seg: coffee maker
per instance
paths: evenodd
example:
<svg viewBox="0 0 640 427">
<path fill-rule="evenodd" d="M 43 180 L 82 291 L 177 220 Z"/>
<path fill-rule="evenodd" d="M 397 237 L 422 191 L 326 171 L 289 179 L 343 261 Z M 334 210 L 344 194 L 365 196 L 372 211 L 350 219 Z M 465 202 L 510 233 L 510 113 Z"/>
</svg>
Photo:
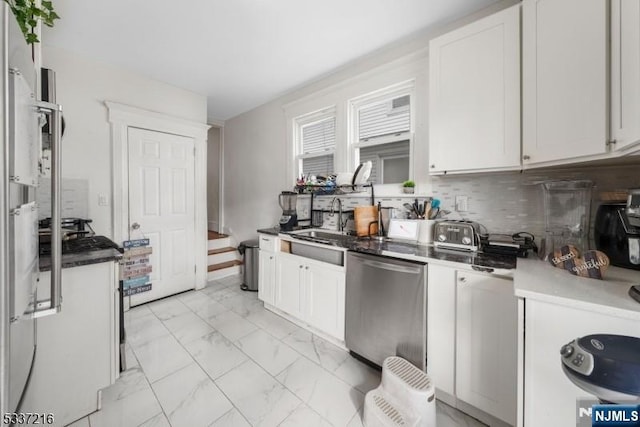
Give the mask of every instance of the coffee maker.
<svg viewBox="0 0 640 427">
<path fill-rule="evenodd" d="M 279 204 L 283 211 L 282 215 L 279 221 L 281 231 L 292 231 L 294 227 L 298 225 L 296 206 L 297 200 L 297 193 L 290 191 L 283 191 L 279 196 Z"/>
<path fill-rule="evenodd" d="M 626 204 L 622 203 L 604 203 L 598 208 L 594 226 L 594 238 L 597 249 L 605 253 L 610 259 L 611 264 L 620 267 L 640 270 L 640 190 L 631 190 Z"/>
</svg>

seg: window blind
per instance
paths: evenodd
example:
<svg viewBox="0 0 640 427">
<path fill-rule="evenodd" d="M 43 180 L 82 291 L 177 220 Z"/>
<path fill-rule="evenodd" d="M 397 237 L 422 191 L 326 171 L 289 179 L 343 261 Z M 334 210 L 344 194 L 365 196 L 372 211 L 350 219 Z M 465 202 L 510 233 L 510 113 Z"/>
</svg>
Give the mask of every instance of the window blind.
<svg viewBox="0 0 640 427">
<path fill-rule="evenodd" d="M 322 176 L 326 177 L 334 172 L 333 161 L 333 154 L 329 155 L 319 156 L 314 157 L 306 158 L 302 160 L 302 172 L 304 176 L 309 175 Z"/>
<path fill-rule="evenodd" d="M 336 120 L 334 116 L 320 121 L 302 126 L 301 132 L 302 142 L 302 154 L 320 154 L 328 151 L 332 151 L 335 149 L 336 139 Z"/>
<path fill-rule="evenodd" d="M 358 137 L 360 141 L 366 140 L 372 138 L 410 131 L 410 95 L 405 95 L 373 104 L 360 108 L 358 112 Z"/>
</svg>

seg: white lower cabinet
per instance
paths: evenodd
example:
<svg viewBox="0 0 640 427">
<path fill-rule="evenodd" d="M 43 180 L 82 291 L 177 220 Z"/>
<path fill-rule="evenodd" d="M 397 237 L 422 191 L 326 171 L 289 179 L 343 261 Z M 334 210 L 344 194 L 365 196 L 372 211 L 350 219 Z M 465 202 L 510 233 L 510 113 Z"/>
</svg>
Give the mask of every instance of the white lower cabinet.
<svg viewBox="0 0 640 427">
<path fill-rule="evenodd" d="M 592 334 L 616 334 L 640 337 L 639 321 L 566 306 L 526 299 L 525 304 L 526 320 L 524 382 L 524 427 L 555 426 L 576 426 L 576 404 L 578 399 L 596 399 L 586 392 L 574 385 L 565 375 L 562 369 L 560 350 L 562 346 L 577 338 Z"/>
<path fill-rule="evenodd" d="M 276 254 L 277 253 L 261 249 L 259 251 L 259 267 L 258 290 L 258 298 L 268 304 L 275 305 L 275 291 L 276 285 L 275 281 L 276 273 Z"/>
<path fill-rule="evenodd" d="M 276 258 L 277 254 L 276 250 L 280 239 L 276 236 L 264 234 L 259 234 L 259 257 L 258 298 L 268 304 L 275 305 L 276 279 Z"/>
<path fill-rule="evenodd" d="M 344 267 L 333 265 L 286 253 L 279 253 L 276 259 L 276 276 L 275 307 L 319 330 L 341 341 L 344 340 L 345 279 L 345 272 Z"/>
<path fill-rule="evenodd" d="M 285 253 L 280 253 L 276 263 L 276 293 L 275 306 L 293 316 L 299 318 L 303 318 L 304 279 L 305 281 L 303 258 Z"/>
<path fill-rule="evenodd" d="M 513 280 L 464 271 L 457 271 L 456 294 L 456 397 L 514 426 L 516 421 L 517 400 L 517 300 L 514 295 Z"/>
<path fill-rule="evenodd" d="M 516 425 L 517 399 L 517 327 L 518 323 L 517 300 L 513 294 L 513 283 L 510 279 L 430 264 L 428 286 L 428 359 L 427 370 L 436 387 L 459 400 L 511 425 Z"/>
<path fill-rule="evenodd" d="M 305 270 L 306 278 L 306 311 L 307 321 L 313 326 L 321 330 L 342 341 L 344 340 L 345 320 L 345 283 L 346 279 L 344 271 L 340 269 L 335 269 L 328 265 L 320 265 L 320 263 L 308 263 Z"/>
<path fill-rule="evenodd" d="M 117 265 L 114 261 L 62 269 L 62 293 L 63 301 L 60 313 L 37 320 L 37 347 L 31 380 L 24 397 L 21 411 L 36 413 L 49 412 L 55 415 L 54 426 L 67 425 L 97 410 L 99 403 L 99 391 L 115 382 L 119 369 L 119 300 L 117 276 Z M 40 274 L 39 294 L 46 298 L 50 282 L 48 271 Z"/>
</svg>

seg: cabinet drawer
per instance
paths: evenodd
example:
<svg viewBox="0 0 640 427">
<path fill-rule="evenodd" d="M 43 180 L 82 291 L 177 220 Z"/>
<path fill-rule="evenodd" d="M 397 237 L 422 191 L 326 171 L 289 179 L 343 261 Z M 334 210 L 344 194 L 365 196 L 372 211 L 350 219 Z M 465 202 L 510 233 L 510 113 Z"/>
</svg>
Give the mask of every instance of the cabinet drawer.
<svg viewBox="0 0 640 427">
<path fill-rule="evenodd" d="M 276 247 L 278 240 L 279 240 L 277 236 L 267 235 L 263 234 L 259 234 L 259 249 L 274 252 L 276 251 Z"/>
</svg>

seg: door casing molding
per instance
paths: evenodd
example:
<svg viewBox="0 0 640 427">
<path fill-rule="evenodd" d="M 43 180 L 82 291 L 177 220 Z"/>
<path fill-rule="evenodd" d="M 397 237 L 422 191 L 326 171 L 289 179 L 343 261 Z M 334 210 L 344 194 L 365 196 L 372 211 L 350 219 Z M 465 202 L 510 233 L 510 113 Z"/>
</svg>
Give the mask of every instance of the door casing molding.
<svg viewBox="0 0 640 427">
<path fill-rule="evenodd" d="M 128 170 L 128 128 L 133 127 L 194 138 L 195 153 L 194 200 L 195 223 L 194 238 L 194 248 L 196 271 L 196 289 L 201 289 L 206 285 L 207 271 L 207 201 L 206 184 L 207 162 L 207 133 L 210 126 L 205 124 L 187 120 L 164 114 L 110 101 L 104 101 L 108 111 L 108 118 L 111 128 L 111 136 L 113 171 L 112 178 L 112 236 L 114 241 L 119 244 L 127 238 L 128 232 L 129 193 Z"/>
</svg>

